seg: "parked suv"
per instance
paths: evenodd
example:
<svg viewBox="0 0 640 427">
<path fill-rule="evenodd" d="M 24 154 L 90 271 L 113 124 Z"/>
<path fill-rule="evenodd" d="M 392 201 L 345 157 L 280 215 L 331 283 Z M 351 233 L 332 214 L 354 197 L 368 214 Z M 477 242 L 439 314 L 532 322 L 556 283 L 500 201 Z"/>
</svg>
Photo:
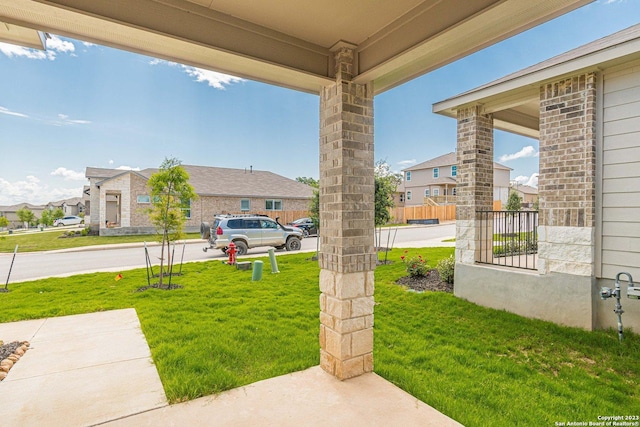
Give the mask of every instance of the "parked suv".
<svg viewBox="0 0 640 427">
<path fill-rule="evenodd" d="M 287 251 L 295 251 L 301 249 L 302 230 L 284 226 L 277 221 L 266 216 L 254 215 L 221 215 L 215 217 L 212 224 L 203 221 L 200 228 L 202 238 L 208 240 L 209 246 L 202 249 L 206 252 L 210 248 L 220 249 L 225 253 L 231 241 L 235 244 L 237 256 L 246 254 L 248 249 L 257 247 L 270 246 L 280 249 L 286 248 Z"/>
</svg>

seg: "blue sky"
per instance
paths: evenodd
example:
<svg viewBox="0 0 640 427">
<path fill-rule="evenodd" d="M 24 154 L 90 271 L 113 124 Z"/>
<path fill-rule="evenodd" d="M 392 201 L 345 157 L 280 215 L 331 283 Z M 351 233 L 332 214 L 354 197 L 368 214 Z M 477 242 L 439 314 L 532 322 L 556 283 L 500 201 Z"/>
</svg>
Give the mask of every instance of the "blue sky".
<svg viewBox="0 0 640 427">
<path fill-rule="evenodd" d="M 26 202 L 37 204 L 81 195 L 85 167 L 136 168 L 158 167 L 165 157 L 176 157 L 186 164 L 268 170 L 293 179 L 300 176 L 319 177 L 318 150 L 319 97 L 237 78 L 53 35 L 46 53 L 0 43 L 0 206 Z M 640 0 L 600 0 L 377 96 L 375 100 L 375 160 L 384 160 L 396 171 L 455 150 L 456 121 L 430 112 L 432 104 L 640 22 Z M 495 160 L 513 168 L 511 178 L 536 184 L 538 141 L 497 131 L 495 137 Z"/>
</svg>

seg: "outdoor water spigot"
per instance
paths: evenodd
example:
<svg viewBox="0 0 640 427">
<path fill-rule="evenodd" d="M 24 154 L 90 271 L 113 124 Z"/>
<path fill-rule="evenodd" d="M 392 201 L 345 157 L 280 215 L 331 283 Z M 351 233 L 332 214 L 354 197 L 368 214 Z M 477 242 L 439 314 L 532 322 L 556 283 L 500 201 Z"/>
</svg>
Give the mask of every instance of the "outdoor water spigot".
<svg viewBox="0 0 640 427">
<path fill-rule="evenodd" d="M 621 297 L 620 276 L 625 274 L 628 279 L 627 297 L 633 299 L 640 299 L 640 287 L 635 287 L 631 275 L 625 272 L 621 272 L 616 275 L 615 285 L 615 289 L 613 290 L 607 287 L 602 287 L 600 291 L 600 295 L 603 300 L 605 300 L 611 297 L 616 297 L 616 304 L 614 310 L 618 317 L 618 327 L 619 341 L 622 342 L 623 338 L 623 328 L 621 316 L 624 312 L 620 302 Z"/>
</svg>

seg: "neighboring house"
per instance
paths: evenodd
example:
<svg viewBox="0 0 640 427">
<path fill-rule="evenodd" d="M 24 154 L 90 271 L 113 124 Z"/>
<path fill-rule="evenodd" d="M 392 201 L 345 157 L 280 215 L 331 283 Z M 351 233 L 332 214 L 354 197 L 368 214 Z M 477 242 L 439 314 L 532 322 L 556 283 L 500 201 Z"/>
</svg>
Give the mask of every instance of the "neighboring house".
<svg viewBox="0 0 640 427">
<path fill-rule="evenodd" d="M 435 105 L 434 112 L 457 118 L 458 130 L 459 173 L 457 217 L 455 294 L 479 304 L 586 329 L 617 327 L 614 299 L 602 300 L 599 291 L 602 286 L 613 288 L 617 275 L 622 272 L 629 272 L 636 281 L 640 281 L 640 25 L 636 25 Z M 480 264 L 482 252 L 493 243 L 482 244 L 483 226 L 486 235 L 493 236 L 491 223 L 483 223 L 477 212 L 491 207 L 486 189 L 492 185 L 492 178 L 483 173 L 493 161 L 493 128 L 539 138 L 539 207 L 536 272 Z M 627 276 L 620 276 L 624 326 L 640 332 L 640 301 L 626 298 Z"/>
<path fill-rule="evenodd" d="M 511 186 L 513 191 L 517 192 L 521 199 L 523 208 L 533 208 L 535 203 L 538 198 L 538 189 L 529 185 L 519 184 L 515 184 Z"/>
<path fill-rule="evenodd" d="M 412 206 L 428 204 L 437 204 L 441 205 L 456 204 L 458 168 L 457 153 L 451 152 L 402 170 L 404 174 L 405 206 Z M 493 162 L 493 201 L 500 201 L 502 205 L 506 204 L 509 192 L 510 173 L 512 169 L 498 163 Z"/>
<path fill-rule="evenodd" d="M 82 197 L 75 197 L 71 198 L 48 203 L 45 207 L 48 209 L 53 210 L 60 208 L 63 212 L 65 216 L 72 215 L 77 215 L 85 211 L 85 204 Z"/>
<path fill-rule="evenodd" d="M 306 211 L 314 190 L 310 186 L 267 171 L 249 170 L 187 165 L 182 165 L 190 177 L 190 182 L 199 198 L 191 201 L 189 209 L 185 209 L 187 231 L 198 231 L 201 223 L 205 221 L 211 221 L 215 214 L 234 213 L 260 213 L 274 211 Z M 87 167 L 86 176 L 89 180 L 90 211 L 89 215 L 91 227 L 100 231 L 100 235 L 152 233 L 154 229 L 145 210 L 151 206 L 151 201 L 147 182 L 150 176 L 159 170 L 154 168 L 139 171 L 95 168 Z"/>
<path fill-rule="evenodd" d="M 5 206 L 0 206 L 0 216 L 6 217 L 9 222 L 8 228 L 11 229 L 20 228 L 24 227 L 24 223 L 18 219 L 17 211 L 23 208 L 26 208 L 32 211 L 36 217 L 36 218 L 40 218 L 45 207 L 41 205 L 35 205 L 27 203 L 20 203 L 15 205 Z"/>
</svg>

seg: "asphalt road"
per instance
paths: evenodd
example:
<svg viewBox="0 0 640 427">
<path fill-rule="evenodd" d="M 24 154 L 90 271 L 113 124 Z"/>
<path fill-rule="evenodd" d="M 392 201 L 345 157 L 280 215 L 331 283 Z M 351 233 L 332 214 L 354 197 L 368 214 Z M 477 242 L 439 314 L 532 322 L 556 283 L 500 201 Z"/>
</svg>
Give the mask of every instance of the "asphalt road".
<svg viewBox="0 0 640 427">
<path fill-rule="evenodd" d="M 31 280 L 48 277 L 63 277 L 78 274 L 102 271 L 107 272 L 117 272 L 146 266 L 144 247 L 140 244 L 125 244 L 123 245 L 97 246 L 57 251 L 22 253 L 18 252 L 12 268 L 9 283 Z M 449 239 L 455 237 L 455 223 L 448 224 L 412 227 L 384 228 L 378 238 L 378 246 L 409 247 L 452 246 L 454 243 L 441 243 L 445 239 Z M 220 250 L 210 249 L 204 253 L 203 248 L 207 246 L 205 240 L 190 241 L 185 245 L 177 245 L 175 249 L 176 261 L 193 262 L 227 258 Z M 0 254 L 0 286 L 5 285 L 13 254 Z M 148 247 L 150 259 L 153 265 L 159 265 L 160 246 L 151 242 Z M 316 252 L 317 237 L 303 239 L 301 252 Z M 246 257 L 267 255 L 269 247 L 250 249 Z M 276 251 L 276 254 L 287 254 L 286 250 Z"/>
</svg>

